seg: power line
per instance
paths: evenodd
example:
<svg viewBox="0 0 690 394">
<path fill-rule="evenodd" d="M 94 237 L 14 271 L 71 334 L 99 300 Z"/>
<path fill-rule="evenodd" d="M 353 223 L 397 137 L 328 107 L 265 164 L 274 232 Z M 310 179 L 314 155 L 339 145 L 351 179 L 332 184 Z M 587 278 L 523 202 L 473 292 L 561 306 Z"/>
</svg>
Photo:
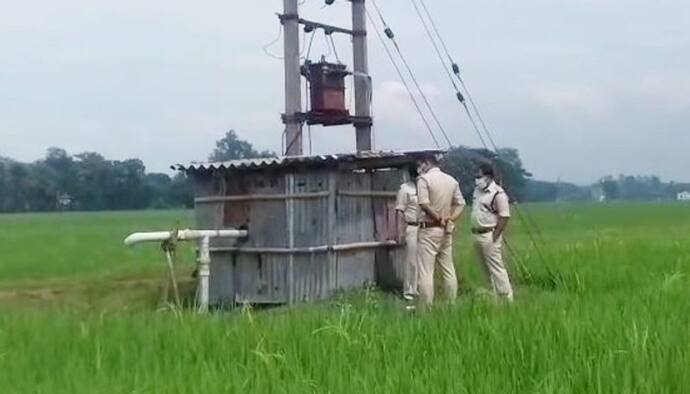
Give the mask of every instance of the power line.
<svg viewBox="0 0 690 394">
<path fill-rule="evenodd" d="M 394 67 L 399 77 L 416 109 L 429 133 L 437 148 L 441 148 L 432 128 L 422 110 L 417 100 L 411 90 L 399 66 L 378 29 L 374 20 L 367 8 L 366 12 L 370 23 L 374 26 L 374 30 L 389 59 Z"/>
<path fill-rule="evenodd" d="M 419 0 L 428 18 L 431 23 L 432 27 L 436 34 L 449 60 L 454 63 L 453 59 L 448 48 L 439 31 L 433 17 L 432 17 L 426 4 L 424 0 Z"/>
<path fill-rule="evenodd" d="M 433 37 L 428 25 L 424 19 L 418 6 L 415 0 L 410 0 L 423 26 L 426 33 L 433 45 L 433 47 L 441 62 L 443 68 L 450 80 L 457 93 L 459 90 L 451 73 L 447 67 L 446 63 L 436 41 Z"/>
<path fill-rule="evenodd" d="M 404 56 L 392 30 L 383 17 L 382 13 L 375 0 L 371 0 L 372 3 L 385 29 L 385 34 L 392 42 L 403 64 L 407 70 L 412 80 L 420 94 L 426 106 L 437 126 L 440 130 L 449 146 L 452 147 L 453 145 L 445 129 L 441 123 L 425 93 L 423 91 L 417 79 L 415 74 Z"/>
<path fill-rule="evenodd" d="M 442 35 L 441 35 L 437 25 L 426 4 L 425 0 L 418 0 L 424 11 L 438 40 L 441 44 L 446 56 L 451 64 L 451 68 L 465 93 L 476 116 L 495 153 L 500 160 L 501 153 L 476 104 L 460 72 L 460 68 L 454 60 Z M 443 66 L 444 70 L 450 78 L 453 86 L 456 90 L 457 96 L 459 100 L 462 104 L 475 131 L 479 137 L 485 149 L 490 150 L 483 137 L 481 132 L 458 87 L 448 70 L 440 50 L 415 0 L 411 0 L 417 14 Z M 544 257 L 535 239 L 533 233 L 537 234 L 539 241 L 544 242 L 540 229 L 532 217 L 529 211 L 525 210 L 525 214 L 522 214 L 517 198 L 513 195 L 513 201 L 515 201 L 515 208 L 519 219 L 522 223 L 542 262 L 546 263 Z"/>
<path fill-rule="evenodd" d="M 443 49 L 447 57 L 451 64 L 451 69 L 461 85 L 474 112 L 483 130 L 494 149 L 498 152 L 498 148 L 493 138 L 492 134 L 489 130 L 470 91 L 461 75 L 459 66 L 453 58 L 443 37 L 440 33 L 439 29 L 427 5 L 425 0 L 418 0 L 431 25 L 431 26 Z M 415 1 L 411 0 L 419 17 L 423 24 L 441 60 L 444 64 L 444 70 L 448 73 L 445 63 L 436 43 L 432 37 Z M 457 86 L 453 80 L 453 85 L 457 91 Z M 476 129 L 476 123 L 472 119 L 473 125 Z M 462 100 L 465 107 L 464 99 Z M 468 112 L 470 111 L 466 108 Z"/>
</svg>

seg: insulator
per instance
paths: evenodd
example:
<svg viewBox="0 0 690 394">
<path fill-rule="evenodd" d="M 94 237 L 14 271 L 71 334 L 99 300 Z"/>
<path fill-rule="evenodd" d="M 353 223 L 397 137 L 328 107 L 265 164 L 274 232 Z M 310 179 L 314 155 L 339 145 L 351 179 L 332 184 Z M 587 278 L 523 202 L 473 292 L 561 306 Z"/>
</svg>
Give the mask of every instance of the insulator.
<svg viewBox="0 0 690 394">
<path fill-rule="evenodd" d="M 461 92 L 457 92 L 456 95 L 458 100 L 462 103 L 466 102 L 465 101 L 465 99 Z"/>
<path fill-rule="evenodd" d="M 457 63 L 453 63 L 452 65 L 452 69 L 455 74 L 459 75 L 460 73 L 460 69 Z"/>
<path fill-rule="evenodd" d="M 385 33 L 388 38 L 390 39 L 394 39 L 395 37 L 395 36 L 392 30 L 388 27 L 385 28 Z"/>
</svg>

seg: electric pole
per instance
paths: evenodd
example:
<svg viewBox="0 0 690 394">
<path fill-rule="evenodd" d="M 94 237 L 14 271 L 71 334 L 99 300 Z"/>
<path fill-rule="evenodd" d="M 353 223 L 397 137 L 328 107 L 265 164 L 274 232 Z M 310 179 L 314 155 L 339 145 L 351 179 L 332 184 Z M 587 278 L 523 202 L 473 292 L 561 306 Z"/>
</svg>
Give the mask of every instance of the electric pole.
<svg viewBox="0 0 690 394">
<path fill-rule="evenodd" d="M 298 156 L 303 154 L 302 129 L 303 127 L 301 85 L 299 35 L 299 23 L 298 0 L 284 0 L 284 12 L 281 18 L 284 32 L 284 53 L 285 75 L 285 112 L 283 116 L 283 121 L 285 125 L 285 152 L 282 152 L 287 156 Z"/>
<path fill-rule="evenodd" d="M 368 67 L 367 32 L 366 19 L 366 9 L 365 0 L 351 0 L 352 5 L 353 45 L 353 72 L 355 95 L 355 118 L 354 123 L 356 130 L 356 147 L 358 152 L 372 150 L 372 145 L 371 130 L 372 122 L 370 109 L 371 105 L 372 92 L 371 81 L 369 76 Z"/>
<path fill-rule="evenodd" d="M 368 67 L 366 12 L 365 0 L 350 0 L 352 5 L 352 30 L 311 21 L 300 18 L 298 0 L 283 0 L 284 8 L 283 13 L 280 17 L 284 33 L 285 95 L 285 111 L 282 117 L 285 125 L 285 142 L 286 146 L 284 154 L 288 156 L 298 156 L 303 154 L 302 128 L 305 121 L 326 126 L 349 123 L 354 125 L 356 132 L 356 144 L 357 152 L 372 151 L 372 139 L 371 130 L 372 126 L 371 107 L 372 87 Z M 336 123 L 314 120 L 313 111 L 303 113 L 302 108 L 300 42 L 300 25 L 305 25 L 305 35 L 308 28 L 312 32 L 316 29 L 322 29 L 327 36 L 336 33 L 346 34 L 352 36 L 353 56 L 353 72 L 355 103 L 355 116 L 350 116 L 345 107 L 341 108 L 347 117 L 344 122 L 337 118 Z M 333 111 L 329 108 L 330 113 L 326 113 L 325 117 L 333 116 Z M 333 4 L 327 1 L 327 5 Z"/>
</svg>

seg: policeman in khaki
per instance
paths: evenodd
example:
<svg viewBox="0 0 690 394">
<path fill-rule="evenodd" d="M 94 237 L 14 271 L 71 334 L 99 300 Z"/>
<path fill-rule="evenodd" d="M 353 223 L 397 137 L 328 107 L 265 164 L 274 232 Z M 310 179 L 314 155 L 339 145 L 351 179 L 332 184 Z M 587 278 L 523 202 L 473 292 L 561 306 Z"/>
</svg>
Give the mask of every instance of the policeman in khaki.
<svg viewBox="0 0 690 394">
<path fill-rule="evenodd" d="M 502 250 L 503 234 L 510 217 L 509 198 L 503 189 L 493 181 L 495 177 L 493 167 L 489 164 L 484 163 L 479 166 L 479 170 L 475 178 L 475 186 L 471 216 L 472 230 L 475 246 L 483 267 L 491 283 L 494 293 L 510 302 L 513 298 L 513 290 L 503 261 Z"/>
<path fill-rule="evenodd" d="M 403 298 L 408 301 L 412 301 L 418 294 L 417 242 L 419 225 L 418 218 L 419 213 L 417 192 L 416 185 L 417 173 L 415 169 L 411 169 L 409 175 L 410 177 L 408 181 L 402 184 L 397 194 L 396 209 L 401 227 L 398 232 L 400 240 L 404 239 L 406 251 L 404 270 L 403 291 Z"/>
<path fill-rule="evenodd" d="M 458 284 L 453 259 L 452 245 L 455 222 L 460 218 L 465 204 L 458 182 L 452 177 L 442 172 L 438 167 L 438 161 L 433 154 L 419 161 L 417 187 L 418 202 L 420 211 L 418 242 L 418 265 L 419 272 L 418 287 L 421 300 L 424 304 L 432 304 L 434 297 L 434 271 L 437 265 L 441 273 L 442 287 L 446 295 L 451 301 L 457 297 Z"/>
</svg>

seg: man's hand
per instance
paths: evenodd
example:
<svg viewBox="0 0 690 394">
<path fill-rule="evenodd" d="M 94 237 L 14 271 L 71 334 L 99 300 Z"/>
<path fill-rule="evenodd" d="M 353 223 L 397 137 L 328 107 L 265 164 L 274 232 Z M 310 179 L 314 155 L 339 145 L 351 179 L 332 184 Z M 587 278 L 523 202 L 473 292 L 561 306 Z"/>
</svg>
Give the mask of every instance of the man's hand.
<svg viewBox="0 0 690 394">
<path fill-rule="evenodd" d="M 499 217 L 497 225 L 493 232 L 493 237 L 492 239 L 494 243 L 498 242 L 500 239 L 506 227 L 509 220 L 509 218 L 505 217 Z"/>
<path fill-rule="evenodd" d="M 425 204 L 420 204 L 420 209 L 426 214 L 428 218 L 435 222 L 442 224 L 443 224 L 443 218 L 438 215 L 431 207 Z"/>
</svg>

